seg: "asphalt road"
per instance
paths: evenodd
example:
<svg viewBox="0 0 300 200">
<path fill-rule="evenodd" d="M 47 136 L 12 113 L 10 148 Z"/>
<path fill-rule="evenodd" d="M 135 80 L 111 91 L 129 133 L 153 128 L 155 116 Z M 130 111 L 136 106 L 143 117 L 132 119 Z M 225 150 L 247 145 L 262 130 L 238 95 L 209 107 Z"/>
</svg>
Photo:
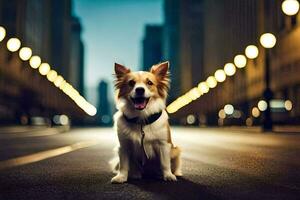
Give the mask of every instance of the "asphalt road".
<svg viewBox="0 0 300 200">
<path fill-rule="evenodd" d="M 65 133 L 61 133 L 54 129 L 40 130 L 8 131 L 0 130 L 0 199 L 10 200 L 15 199 L 130 199 L 275 199 L 300 199 L 300 134 L 266 134 L 237 131 L 233 131 L 229 129 L 207 129 L 173 128 L 174 142 L 183 148 L 183 170 L 184 176 L 176 182 L 165 182 L 161 180 L 147 179 L 129 182 L 121 185 L 111 184 L 110 180 L 113 175 L 110 171 L 108 162 L 113 156 L 112 150 L 116 141 L 116 137 L 111 128 L 94 128 L 92 129 L 78 129 Z"/>
</svg>

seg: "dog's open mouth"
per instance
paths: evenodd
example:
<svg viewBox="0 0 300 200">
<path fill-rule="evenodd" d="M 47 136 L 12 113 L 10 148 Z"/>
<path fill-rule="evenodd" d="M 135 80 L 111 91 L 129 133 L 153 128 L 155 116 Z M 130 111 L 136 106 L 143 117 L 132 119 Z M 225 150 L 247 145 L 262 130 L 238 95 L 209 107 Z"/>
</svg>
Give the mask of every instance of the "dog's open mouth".
<svg viewBox="0 0 300 200">
<path fill-rule="evenodd" d="M 134 105 L 135 109 L 142 110 L 147 106 L 149 99 L 150 98 L 141 97 L 137 97 L 135 98 L 131 98 L 132 101 Z"/>
</svg>

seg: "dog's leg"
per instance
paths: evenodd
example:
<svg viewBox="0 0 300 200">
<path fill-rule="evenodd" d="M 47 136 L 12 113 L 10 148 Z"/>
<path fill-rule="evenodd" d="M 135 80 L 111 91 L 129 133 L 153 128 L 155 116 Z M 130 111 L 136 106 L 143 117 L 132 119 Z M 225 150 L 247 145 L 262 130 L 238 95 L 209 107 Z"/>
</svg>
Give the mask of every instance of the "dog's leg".
<svg viewBox="0 0 300 200">
<path fill-rule="evenodd" d="M 179 147 L 172 147 L 171 150 L 171 165 L 172 173 L 177 176 L 182 176 L 181 165 L 181 151 Z"/>
<path fill-rule="evenodd" d="M 111 179 L 111 182 L 114 183 L 122 183 L 126 182 L 128 178 L 129 164 L 129 155 L 125 148 L 121 146 L 120 148 L 119 146 L 119 156 L 120 160 L 119 167 L 119 171 L 117 175 Z"/>
<path fill-rule="evenodd" d="M 164 180 L 167 181 L 176 181 L 176 177 L 171 171 L 171 144 L 167 143 L 164 143 L 160 145 L 159 149 L 160 159 L 161 167 L 163 175 Z"/>
</svg>

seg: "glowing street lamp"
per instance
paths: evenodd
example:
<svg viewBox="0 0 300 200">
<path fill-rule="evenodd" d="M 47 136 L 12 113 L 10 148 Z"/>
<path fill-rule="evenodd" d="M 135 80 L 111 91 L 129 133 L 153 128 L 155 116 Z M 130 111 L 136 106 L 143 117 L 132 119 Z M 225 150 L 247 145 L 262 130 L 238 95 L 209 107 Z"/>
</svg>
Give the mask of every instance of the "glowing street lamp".
<svg viewBox="0 0 300 200">
<path fill-rule="evenodd" d="M 226 65 L 225 63 L 224 70 L 225 74 L 228 76 L 233 76 L 235 74 L 236 70 L 236 69 L 235 65 L 231 63 L 227 63 Z"/>
<path fill-rule="evenodd" d="M 51 69 L 49 64 L 47 63 L 42 63 L 39 68 L 39 71 L 41 75 L 47 75 L 48 73 Z"/>
<path fill-rule="evenodd" d="M 271 33 L 263 33 L 265 34 L 261 35 L 260 40 L 261 45 L 265 48 L 273 48 L 275 46 L 276 42 L 276 37 Z"/>
<path fill-rule="evenodd" d="M 266 101 L 264 100 L 260 100 L 258 103 L 258 109 L 261 111 L 265 111 L 267 109 L 268 105 Z"/>
<path fill-rule="evenodd" d="M 33 56 L 31 57 L 29 62 L 31 67 L 34 69 L 36 69 L 40 66 L 41 62 L 41 58 L 38 56 Z"/>
<path fill-rule="evenodd" d="M 282 3 L 281 7 L 283 12 L 285 12 L 283 13 L 289 16 L 292 16 L 297 14 L 299 10 L 299 2 L 296 0 L 284 0 Z"/>
<path fill-rule="evenodd" d="M 204 94 L 205 92 L 206 94 L 209 90 L 209 87 L 206 82 L 202 82 L 198 84 L 198 88 L 200 92 Z"/>
<path fill-rule="evenodd" d="M 271 79 L 270 64 L 270 51 L 269 49 L 273 48 L 276 44 L 276 37 L 271 33 L 265 33 L 261 35 L 260 40 L 261 45 L 266 49 L 265 54 L 265 64 L 264 68 L 265 74 L 264 81 L 265 79 L 265 88 L 263 94 L 264 100 L 266 103 L 266 108 L 264 112 L 263 113 L 263 123 L 262 123 L 264 132 L 265 131 L 272 131 L 273 127 L 272 112 L 271 114 L 270 102 L 273 98 L 273 94 L 272 90 L 270 86 Z"/>
<path fill-rule="evenodd" d="M 0 42 L 4 39 L 6 35 L 6 31 L 4 27 L 0 26 Z"/>
<path fill-rule="evenodd" d="M 225 70 L 220 69 L 216 71 L 214 75 L 216 80 L 219 82 L 224 82 L 226 79 L 226 75 L 224 71 Z"/>
<path fill-rule="evenodd" d="M 20 48 L 21 44 L 20 40 L 17 38 L 10 38 L 7 43 L 7 49 L 12 52 L 15 52 Z"/>
<path fill-rule="evenodd" d="M 247 60 L 245 56 L 243 55 L 238 55 L 234 57 L 234 63 L 237 68 L 244 68 L 246 66 L 247 62 Z"/>
<path fill-rule="evenodd" d="M 50 82 L 54 82 L 54 81 L 58 75 L 56 71 L 52 70 L 47 74 L 47 78 Z"/>
<path fill-rule="evenodd" d="M 28 47 L 22 47 L 19 52 L 19 56 L 21 60 L 25 61 L 29 60 L 32 55 L 32 50 Z"/>
<path fill-rule="evenodd" d="M 59 75 L 59 77 L 58 75 L 54 81 L 54 85 L 57 87 L 60 87 L 64 80 L 62 76 Z"/>
<path fill-rule="evenodd" d="M 246 47 L 245 51 L 245 55 L 250 59 L 254 59 L 258 57 L 259 52 L 258 48 L 254 45 L 250 45 Z"/>
<path fill-rule="evenodd" d="M 224 107 L 224 112 L 228 115 L 229 115 L 233 114 L 234 110 L 234 109 L 233 105 L 229 104 L 226 104 Z"/>
<path fill-rule="evenodd" d="M 210 89 L 211 88 L 215 88 L 217 85 L 217 81 L 215 77 L 213 76 L 209 76 L 206 81 L 206 82 Z"/>
</svg>

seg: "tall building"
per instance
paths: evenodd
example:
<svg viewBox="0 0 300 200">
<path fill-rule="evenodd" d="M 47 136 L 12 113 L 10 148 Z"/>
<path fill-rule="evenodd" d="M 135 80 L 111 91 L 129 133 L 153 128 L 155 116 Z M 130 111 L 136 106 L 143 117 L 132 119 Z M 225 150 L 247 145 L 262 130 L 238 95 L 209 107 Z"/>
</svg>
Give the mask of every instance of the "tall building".
<svg viewBox="0 0 300 200">
<path fill-rule="evenodd" d="M 98 104 L 97 109 L 98 107 L 98 113 L 97 115 L 98 119 L 98 123 L 101 125 L 108 125 L 112 123 L 111 110 L 110 101 L 109 103 L 108 94 L 108 84 L 106 81 L 102 80 L 103 81 L 100 81 L 98 88 Z"/>
<path fill-rule="evenodd" d="M 9 38 L 15 37 L 21 40 L 21 47 L 31 47 L 33 55 L 41 56 L 42 62 L 46 62 L 69 82 L 79 90 L 75 82 L 81 82 L 72 78 L 82 71 L 83 65 L 79 64 L 72 66 L 70 60 L 83 58 L 83 47 L 79 35 L 81 34 L 75 27 L 72 35 L 72 0 L 8 0 L 0 0 L 0 25 L 6 29 L 6 36 L 0 43 L 0 104 L 1 109 L 0 114 L 0 122 L 5 119 L 9 118 L 13 120 L 18 119 L 23 115 L 30 116 L 45 116 L 50 117 L 55 114 L 63 113 L 78 117 L 82 117 L 82 112 L 70 98 L 48 81 L 46 77 L 41 76 L 36 69 L 31 68 L 28 61 L 22 61 L 19 57 L 18 52 L 9 52 L 5 45 Z M 78 52 L 70 51 L 75 45 L 73 44 L 77 44 L 76 48 Z"/>
<path fill-rule="evenodd" d="M 82 95 L 84 92 L 84 47 L 83 42 L 81 39 L 81 34 L 82 28 L 79 19 L 76 17 L 72 17 L 71 38 L 71 48 L 70 63 L 70 67 L 71 69 L 69 73 L 70 77 L 70 81 L 78 90 Z"/>
<path fill-rule="evenodd" d="M 143 42 L 143 59 L 142 57 L 143 62 L 142 66 L 143 66 L 142 70 L 147 71 L 151 68 L 151 66 L 160 62 L 162 62 L 162 26 L 160 25 L 146 25 L 145 30 Z"/>
<path fill-rule="evenodd" d="M 165 0 L 164 5 L 165 21 L 163 33 L 163 58 L 170 61 L 171 82 L 170 99 L 174 99 L 179 95 L 185 92 L 198 82 L 203 76 L 203 45 L 204 41 L 203 36 L 204 32 L 203 19 L 203 0 Z"/>
<path fill-rule="evenodd" d="M 219 119 L 218 112 L 227 104 L 232 104 L 236 111 L 241 111 L 237 118 L 239 124 L 253 124 L 259 124 L 261 117 L 261 113 L 252 114 L 252 109 L 258 106 L 258 102 L 263 98 L 263 93 L 265 89 L 265 61 L 266 50 L 259 44 L 259 38 L 262 33 L 269 32 L 273 33 L 277 38 L 277 45 L 272 49 L 268 50 L 270 55 L 270 66 L 271 88 L 274 94 L 274 98 L 276 105 L 287 106 L 286 108 L 278 109 L 272 108 L 272 115 L 275 123 L 300 123 L 299 100 L 299 91 L 300 76 L 296 76 L 300 71 L 300 67 L 299 63 L 300 57 L 297 53 L 300 48 L 300 41 L 297 36 L 300 30 L 298 24 L 300 20 L 300 14 L 292 17 L 285 16 L 281 9 L 281 1 L 277 1 L 267 0 L 263 1 L 257 0 L 220 0 L 216 1 L 210 0 L 205 0 L 203 4 L 204 6 L 203 22 L 204 28 L 203 44 L 204 52 L 204 77 L 198 81 L 204 81 L 209 75 L 213 75 L 216 70 L 223 68 L 225 63 L 232 62 L 236 54 L 245 54 L 245 48 L 251 44 L 257 46 L 259 51 L 258 57 L 254 59 L 248 59 L 246 67 L 242 69 L 238 69 L 235 75 L 231 77 L 227 76 L 225 82 L 219 83 L 217 87 L 210 90 L 209 93 L 202 96 L 177 112 L 174 117 L 183 119 L 189 114 L 196 114 L 200 122 L 211 124 L 218 124 L 218 122 L 227 122 L 231 124 L 234 117 L 229 115 L 224 119 Z"/>
</svg>

